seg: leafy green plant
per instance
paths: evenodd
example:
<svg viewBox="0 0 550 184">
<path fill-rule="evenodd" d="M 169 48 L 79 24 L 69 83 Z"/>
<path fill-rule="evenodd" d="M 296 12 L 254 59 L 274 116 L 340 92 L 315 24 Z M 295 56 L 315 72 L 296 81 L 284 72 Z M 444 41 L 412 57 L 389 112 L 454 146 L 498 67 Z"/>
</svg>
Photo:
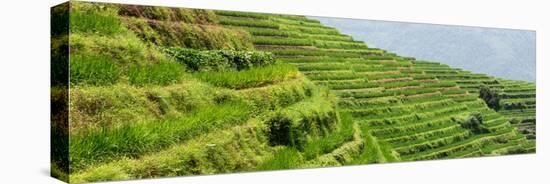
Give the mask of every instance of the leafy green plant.
<svg viewBox="0 0 550 184">
<path fill-rule="evenodd" d="M 273 56 L 269 52 L 253 51 L 244 51 L 222 50 L 201 51 L 190 49 L 172 47 L 163 49 L 164 52 L 169 56 L 173 58 L 177 61 L 185 65 L 192 71 L 214 71 L 237 70 L 249 69 L 255 67 L 265 66 L 275 63 Z"/>
<path fill-rule="evenodd" d="M 70 80 L 71 84 L 76 85 L 84 84 L 91 85 L 109 85 L 113 84 L 117 82 L 121 74 L 121 70 L 118 65 L 109 58 L 104 56 L 96 55 L 75 55 L 70 57 Z"/>
</svg>

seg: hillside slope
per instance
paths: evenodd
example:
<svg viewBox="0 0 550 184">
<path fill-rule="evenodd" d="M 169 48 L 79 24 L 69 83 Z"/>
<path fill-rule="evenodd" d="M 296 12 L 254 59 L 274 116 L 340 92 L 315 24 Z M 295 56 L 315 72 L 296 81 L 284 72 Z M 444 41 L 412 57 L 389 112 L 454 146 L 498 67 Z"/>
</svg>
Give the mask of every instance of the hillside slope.
<svg viewBox="0 0 550 184">
<path fill-rule="evenodd" d="M 298 16 L 289 16 L 275 15 L 264 17 L 248 13 L 228 13 L 224 11 L 215 12 L 228 21 L 221 23 L 230 26 L 239 26 L 250 31 L 256 48 L 274 53 L 278 58 L 295 65 L 310 79 L 317 84 L 327 86 L 340 97 L 340 108 L 353 114 L 354 121 L 358 122 L 382 145 L 388 144 L 391 148 L 392 154 L 379 160 L 383 161 L 395 156 L 403 160 L 414 160 L 489 155 L 535 149 L 532 143 L 528 143 L 524 135 L 518 133 L 509 122 L 507 118 L 520 118 L 526 125 L 533 121 L 534 105 L 530 105 L 527 110 L 520 112 L 507 108 L 499 113 L 489 108 L 478 96 L 475 89 L 482 83 L 481 79 L 491 80 L 491 77 L 474 77 L 481 76 L 464 72 L 444 72 L 457 70 L 435 63 L 421 62 L 377 49 L 368 48 L 366 44 L 356 41 L 332 28 L 321 25 L 318 21 Z M 461 122 L 476 113 L 480 113 L 483 126 L 486 130 L 476 133 L 461 126 Z M 505 91 L 511 93 L 509 85 L 517 82 L 500 80 Z M 504 104 L 517 97 L 505 92 Z M 246 25 L 234 23 L 239 22 L 263 23 L 254 25 Z M 534 93 L 527 91 L 526 99 L 534 98 Z M 519 83 L 530 87 L 526 90 L 534 89 L 534 85 Z M 436 72 L 430 66 L 440 66 Z"/>
<path fill-rule="evenodd" d="M 510 108 L 496 112 L 487 106 L 475 91 L 483 81 L 467 80 L 476 75 L 435 63 L 419 61 L 374 48 L 306 17 L 252 13 L 78 2 L 70 1 L 70 36 L 52 37 L 52 55 L 63 54 L 54 52 L 70 46 L 70 94 L 52 88 L 52 104 L 69 102 L 68 116 L 69 126 L 62 126 L 56 121 L 52 121 L 52 130 L 68 128 L 69 160 L 52 160 L 52 175 L 72 183 L 224 173 L 361 164 L 522 153 L 535 151 L 535 145 L 516 129 L 529 129 L 534 122 L 534 95 L 530 95 L 534 85 L 519 82 L 499 80 L 507 103 L 511 101 L 533 101 L 520 111 Z M 512 117 L 520 119 L 514 126 L 509 122 Z M 517 85 L 524 86 L 525 90 L 513 91 Z"/>
</svg>

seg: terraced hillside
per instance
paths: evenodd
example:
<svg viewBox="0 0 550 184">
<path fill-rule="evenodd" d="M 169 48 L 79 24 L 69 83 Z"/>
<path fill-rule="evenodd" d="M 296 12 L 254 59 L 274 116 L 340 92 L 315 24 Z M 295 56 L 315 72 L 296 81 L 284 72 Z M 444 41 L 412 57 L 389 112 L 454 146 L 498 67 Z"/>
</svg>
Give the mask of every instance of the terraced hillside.
<svg viewBox="0 0 550 184">
<path fill-rule="evenodd" d="M 535 139 L 536 135 L 536 88 L 535 84 L 523 81 L 506 80 L 489 76 L 482 74 L 476 74 L 459 69 L 453 68 L 443 64 L 426 62 L 415 62 L 416 68 L 423 71 L 428 74 L 436 76 L 439 80 L 444 81 L 454 82 L 462 88 L 468 90 L 469 93 L 479 94 L 480 88 L 483 86 L 487 87 L 499 93 L 501 99 L 499 113 L 503 115 L 507 118 L 517 127 L 519 131 L 527 135 L 528 139 Z"/>
<path fill-rule="evenodd" d="M 339 105 L 342 110 L 351 114 L 364 130 L 366 137 L 372 136 L 382 148 L 383 157 L 375 161 L 414 160 L 476 156 L 526 149 L 533 151 L 534 143 L 527 141 L 524 135 L 518 133 L 509 122 L 509 118 L 520 118 L 527 123 L 530 119 L 523 119 L 531 110 L 525 110 L 525 116 L 516 116 L 511 108 L 498 113 L 491 109 L 478 97 L 477 90 L 471 86 L 464 85 L 470 77 L 475 79 L 475 75 L 465 72 L 449 73 L 445 79 L 445 72 L 431 71 L 430 65 L 446 67 L 435 63 L 418 62 L 412 58 L 401 57 L 376 48 L 368 48 L 366 44 L 356 41 L 332 28 L 321 25 L 318 21 L 297 16 L 273 15 L 216 11 L 222 18 L 224 24 L 230 27 L 238 26 L 251 32 L 256 49 L 272 52 L 280 59 L 297 66 L 301 72 L 317 84 L 329 87 L 339 98 Z M 479 113 L 485 130 L 477 133 L 461 126 L 461 122 L 475 114 Z M 504 94 L 504 105 L 515 96 Z M 240 22 L 254 22 L 254 24 L 240 24 Z M 458 69 L 447 68 L 453 71 Z"/>
<path fill-rule="evenodd" d="M 53 10 L 54 15 L 70 19 L 67 29 L 52 35 L 52 66 L 67 60 L 64 49 L 70 48 L 70 79 L 52 77 L 70 83 L 70 92 L 52 86 L 52 104 L 70 103 L 68 109 L 52 118 L 52 145 L 66 145 L 68 149 L 52 149 L 52 175 L 72 183 L 270 170 L 451 158 L 535 152 L 535 144 L 519 131 L 534 134 L 534 106 L 534 85 L 499 79 L 504 108 L 497 112 L 487 106 L 476 92 L 483 81 L 451 76 L 476 76 L 466 72 L 435 63 L 418 61 L 374 48 L 306 17 L 268 14 L 78 2 L 72 2 Z M 506 105 L 514 101 L 526 101 L 526 107 L 519 111 Z M 63 21 L 51 18 L 54 25 L 61 25 Z"/>
</svg>

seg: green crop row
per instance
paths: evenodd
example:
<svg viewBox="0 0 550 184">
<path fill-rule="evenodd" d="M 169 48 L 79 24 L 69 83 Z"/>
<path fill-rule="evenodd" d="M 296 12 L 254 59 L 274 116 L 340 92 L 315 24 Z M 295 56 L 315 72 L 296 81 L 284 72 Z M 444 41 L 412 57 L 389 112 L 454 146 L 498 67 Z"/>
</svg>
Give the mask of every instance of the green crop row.
<svg viewBox="0 0 550 184">
<path fill-rule="evenodd" d="M 271 15 L 263 13 L 245 12 L 231 11 L 218 10 L 213 11 L 218 15 L 227 16 L 239 17 L 243 17 L 259 19 L 269 19 Z"/>
<path fill-rule="evenodd" d="M 314 42 L 310 40 L 306 39 L 301 39 L 287 38 L 283 39 L 275 37 L 254 37 L 253 39 L 253 43 L 259 45 L 275 45 L 294 46 L 313 46 Z"/>
<path fill-rule="evenodd" d="M 230 88 L 235 89 L 240 89 L 263 86 L 268 85 L 298 77 L 298 70 L 294 66 L 287 64 L 275 64 L 269 66 L 252 68 L 247 70 L 233 71 L 205 72 L 200 72 L 193 74 L 196 78 L 214 85 L 215 86 Z"/>
<path fill-rule="evenodd" d="M 456 132 L 458 133 L 453 132 L 449 135 L 439 138 L 433 140 L 429 140 L 425 142 L 422 142 L 425 140 L 420 140 L 410 144 L 412 144 L 413 145 L 402 146 L 404 147 L 399 147 L 393 148 L 402 155 L 415 154 L 413 153 L 422 152 L 427 150 L 431 150 L 442 146 L 451 144 L 465 139 L 469 137 L 471 134 L 470 132 L 466 130 L 462 130 L 461 132 Z"/>
<path fill-rule="evenodd" d="M 270 21 L 260 20 L 251 21 L 253 20 L 248 20 L 230 19 L 226 18 L 220 20 L 219 23 L 223 25 L 236 26 L 251 27 L 268 28 L 275 29 L 279 29 L 279 25 Z"/>
</svg>

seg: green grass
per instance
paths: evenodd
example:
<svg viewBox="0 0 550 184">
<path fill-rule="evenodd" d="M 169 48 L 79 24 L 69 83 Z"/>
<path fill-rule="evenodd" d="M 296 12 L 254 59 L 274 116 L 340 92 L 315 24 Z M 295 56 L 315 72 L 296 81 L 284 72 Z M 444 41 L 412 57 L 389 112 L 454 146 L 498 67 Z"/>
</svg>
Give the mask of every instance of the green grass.
<svg viewBox="0 0 550 184">
<path fill-rule="evenodd" d="M 137 122 L 124 124 L 120 127 L 104 128 L 79 133 L 75 135 L 71 135 L 70 148 L 70 155 L 71 169 L 74 171 L 84 168 L 94 163 L 100 163 L 110 161 L 123 157 L 135 157 L 170 146 L 217 129 L 226 128 L 246 122 L 251 114 L 250 108 L 246 105 L 240 102 L 228 102 L 220 105 L 197 110 L 184 117 L 171 119 L 157 120 L 150 122 Z"/>
<path fill-rule="evenodd" d="M 157 152 L 134 159 L 123 159 L 101 165 L 78 172 L 71 173 L 71 182 L 111 181 L 109 180 L 129 179 L 152 178 L 167 176 L 177 176 L 236 172 L 251 171 L 256 170 L 256 166 L 273 155 L 274 149 L 266 145 L 266 137 L 262 132 L 265 128 L 260 120 L 256 119 L 251 119 L 244 125 L 210 133 L 188 141 L 182 144 L 178 144 Z"/>
<path fill-rule="evenodd" d="M 304 161 L 300 152 L 295 148 L 290 147 L 286 147 L 276 152 L 272 158 L 267 160 L 257 167 L 257 170 L 271 170 L 292 169 L 299 168 L 303 163 Z"/>
<path fill-rule="evenodd" d="M 175 83 L 181 80 L 185 73 L 184 67 L 180 64 L 175 62 L 166 61 L 161 63 L 145 65 L 134 65 L 130 66 L 128 70 L 128 74 L 129 80 L 131 84 L 139 86 L 150 85 L 166 85 Z"/>
<path fill-rule="evenodd" d="M 353 124 L 354 123 L 352 117 L 349 113 L 340 113 L 340 123 L 335 132 L 331 133 L 324 137 L 308 142 L 304 147 L 303 153 L 304 159 L 309 160 L 324 154 L 328 153 L 333 150 L 339 147 L 346 142 L 353 140 L 353 135 L 354 131 Z"/>
<path fill-rule="evenodd" d="M 121 75 L 121 70 L 119 66 L 109 58 L 105 56 L 95 55 L 72 55 L 70 58 L 70 80 L 71 84 L 76 85 L 110 85 L 116 83 L 119 79 Z"/>
<path fill-rule="evenodd" d="M 218 15 L 226 16 L 241 17 L 253 18 L 260 19 L 269 19 L 270 15 L 269 14 L 261 13 L 245 12 L 231 11 L 217 10 L 214 12 Z"/>
<path fill-rule="evenodd" d="M 262 45 L 276 45 L 295 46 L 311 46 L 313 45 L 313 41 L 306 39 L 293 39 L 289 38 L 285 39 L 281 39 L 276 37 L 269 38 L 271 37 L 257 37 L 253 39 L 253 43 L 255 44 Z"/>
<path fill-rule="evenodd" d="M 226 19 L 221 19 L 219 23 L 223 25 L 241 26 L 246 27 L 254 27 L 265 28 L 278 29 L 279 27 L 279 25 L 275 23 L 268 21 L 264 21 L 260 20 L 256 21 L 246 20 L 230 19 L 224 18 Z"/>
<path fill-rule="evenodd" d="M 246 70 L 236 71 L 207 72 L 198 72 L 193 74 L 193 76 L 201 80 L 214 85 L 215 86 L 236 89 L 240 89 L 264 86 L 291 79 L 297 77 L 299 71 L 293 66 L 288 64 L 284 64 L 280 63 L 282 64 L 278 64 L 262 67 L 254 68 Z"/>
<path fill-rule="evenodd" d="M 80 32 L 92 34 L 110 35 L 122 32 L 125 28 L 124 27 L 114 12 L 106 11 L 91 11 L 87 12 L 83 11 L 71 11 L 70 16 L 70 32 Z"/>
</svg>

